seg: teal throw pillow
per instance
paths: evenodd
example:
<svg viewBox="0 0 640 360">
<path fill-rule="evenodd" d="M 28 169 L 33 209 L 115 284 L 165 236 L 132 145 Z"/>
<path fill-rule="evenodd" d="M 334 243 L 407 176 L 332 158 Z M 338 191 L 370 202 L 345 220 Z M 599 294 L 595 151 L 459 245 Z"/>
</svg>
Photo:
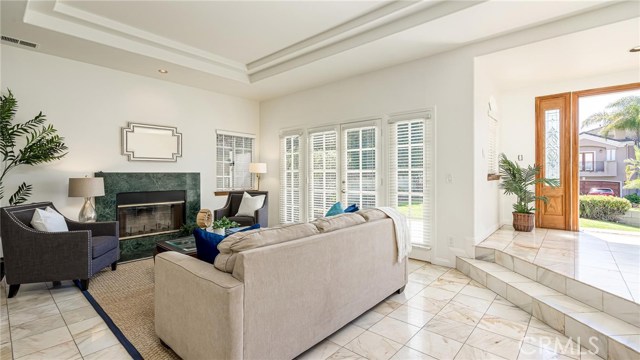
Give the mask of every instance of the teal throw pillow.
<svg viewBox="0 0 640 360">
<path fill-rule="evenodd" d="M 328 211 L 325 216 L 327 217 L 330 216 L 341 214 L 344 212 L 342 205 L 340 202 L 336 202 Z"/>
</svg>

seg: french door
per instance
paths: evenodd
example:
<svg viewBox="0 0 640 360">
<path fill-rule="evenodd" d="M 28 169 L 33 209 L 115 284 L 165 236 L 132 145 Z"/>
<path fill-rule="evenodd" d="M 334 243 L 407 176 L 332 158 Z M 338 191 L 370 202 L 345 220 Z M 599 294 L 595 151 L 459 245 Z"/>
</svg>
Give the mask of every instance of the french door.
<svg viewBox="0 0 640 360">
<path fill-rule="evenodd" d="M 356 204 L 361 208 L 370 208 L 380 206 L 391 206 L 406 216 L 413 243 L 425 249 L 429 246 L 434 235 L 433 225 L 435 216 L 434 158 L 434 114 L 432 109 L 390 115 L 383 125 L 381 119 L 362 121 L 308 130 L 308 159 L 306 207 L 308 221 L 324 216 L 326 212 L 335 202 L 340 201 L 345 206 Z M 282 182 L 286 182 L 288 173 L 283 172 Z M 287 137 L 283 137 L 283 146 L 287 146 Z M 283 159 L 289 159 L 284 152 Z"/>
<path fill-rule="evenodd" d="M 360 208 L 368 208 L 378 206 L 380 197 L 379 177 L 377 173 L 380 168 L 379 164 L 380 142 L 380 120 L 367 121 L 309 130 L 309 157 L 310 163 L 308 187 L 308 220 L 324 216 L 325 212 L 338 200 L 344 205 L 356 203 Z"/>
<path fill-rule="evenodd" d="M 379 193 L 378 178 L 377 172 L 379 168 L 379 120 L 372 121 L 355 123 L 341 126 L 342 140 L 342 151 L 341 200 L 344 205 L 356 204 L 361 208 L 370 208 L 378 206 Z"/>
</svg>

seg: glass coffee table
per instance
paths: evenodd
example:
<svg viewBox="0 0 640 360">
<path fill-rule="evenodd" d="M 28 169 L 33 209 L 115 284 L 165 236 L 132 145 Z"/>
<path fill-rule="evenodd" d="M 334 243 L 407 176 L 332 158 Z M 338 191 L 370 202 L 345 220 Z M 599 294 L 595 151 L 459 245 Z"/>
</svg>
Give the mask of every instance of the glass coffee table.
<svg viewBox="0 0 640 360">
<path fill-rule="evenodd" d="M 161 241 L 157 242 L 154 256 L 162 252 L 169 251 L 175 251 L 193 257 L 197 257 L 197 253 L 195 239 L 192 235 L 191 237 L 186 237 L 169 240 Z"/>
</svg>

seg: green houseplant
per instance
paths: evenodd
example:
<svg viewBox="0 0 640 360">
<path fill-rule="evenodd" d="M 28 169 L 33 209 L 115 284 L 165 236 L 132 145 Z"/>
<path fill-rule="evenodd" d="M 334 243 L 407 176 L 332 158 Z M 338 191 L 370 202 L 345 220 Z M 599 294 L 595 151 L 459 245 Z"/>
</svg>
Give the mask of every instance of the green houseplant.
<svg viewBox="0 0 640 360">
<path fill-rule="evenodd" d="M 214 221 L 212 225 L 213 228 L 215 233 L 222 235 L 224 235 L 225 231 L 225 229 L 234 227 L 238 227 L 239 225 L 238 223 L 234 221 L 230 221 L 226 216 L 222 218 Z"/>
<path fill-rule="evenodd" d="M 63 141 L 64 139 L 57 134 L 57 130 L 50 124 L 45 126 L 46 116 L 41 112 L 32 119 L 22 123 L 14 123 L 14 119 L 17 109 L 17 101 L 9 89 L 8 94 L 0 96 L 0 154 L 2 158 L 0 177 L 0 200 L 4 199 L 4 179 L 11 170 L 21 165 L 28 165 L 32 166 L 57 160 L 65 156 L 67 148 Z M 23 182 L 9 199 L 9 205 L 17 205 L 25 202 L 31 194 L 34 186 Z"/>
<path fill-rule="evenodd" d="M 554 179 L 537 178 L 540 171 L 540 166 L 536 165 L 532 166 L 522 167 L 517 163 L 509 160 L 504 153 L 500 155 L 499 165 L 501 180 L 500 187 L 506 195 L 516 195 L 516 201 L 513 205 L 513 225 L 516 231 L 532 231 L 534 226 L 534 211 L 536 210 L 533 203 L 538 199 L 546 203 L 549 200 L 543 196 L 536 196 L 533 188 L 536 184 L 541 183 L 551 186 L 558 186 L 558 180 Z"/>
</svg>

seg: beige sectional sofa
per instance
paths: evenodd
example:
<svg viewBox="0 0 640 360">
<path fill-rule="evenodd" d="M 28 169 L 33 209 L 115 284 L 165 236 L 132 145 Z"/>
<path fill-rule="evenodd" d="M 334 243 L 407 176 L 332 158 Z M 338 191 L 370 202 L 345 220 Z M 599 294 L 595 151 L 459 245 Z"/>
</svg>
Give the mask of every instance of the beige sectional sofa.
<svg viewBox="0 0 640 360">
<path fill-rule="evenodd" d="M 221 253 L 216 260 L 216 266 L 231 273 L 220 270 L 208 263 L 174 252 L 165 252 L 155 258 L 155 325 L 157 336 L 184 359 L 292 359 L 359 316 L 393 293 L 403 288 L 408 280 L 407 261 L 398 262 L 395 232 L 392 220 L 372 211 L 355 214 L 346 214 L 310 223 L 233 235 L 224 240 L 219 246 Z"/>
</svg>

